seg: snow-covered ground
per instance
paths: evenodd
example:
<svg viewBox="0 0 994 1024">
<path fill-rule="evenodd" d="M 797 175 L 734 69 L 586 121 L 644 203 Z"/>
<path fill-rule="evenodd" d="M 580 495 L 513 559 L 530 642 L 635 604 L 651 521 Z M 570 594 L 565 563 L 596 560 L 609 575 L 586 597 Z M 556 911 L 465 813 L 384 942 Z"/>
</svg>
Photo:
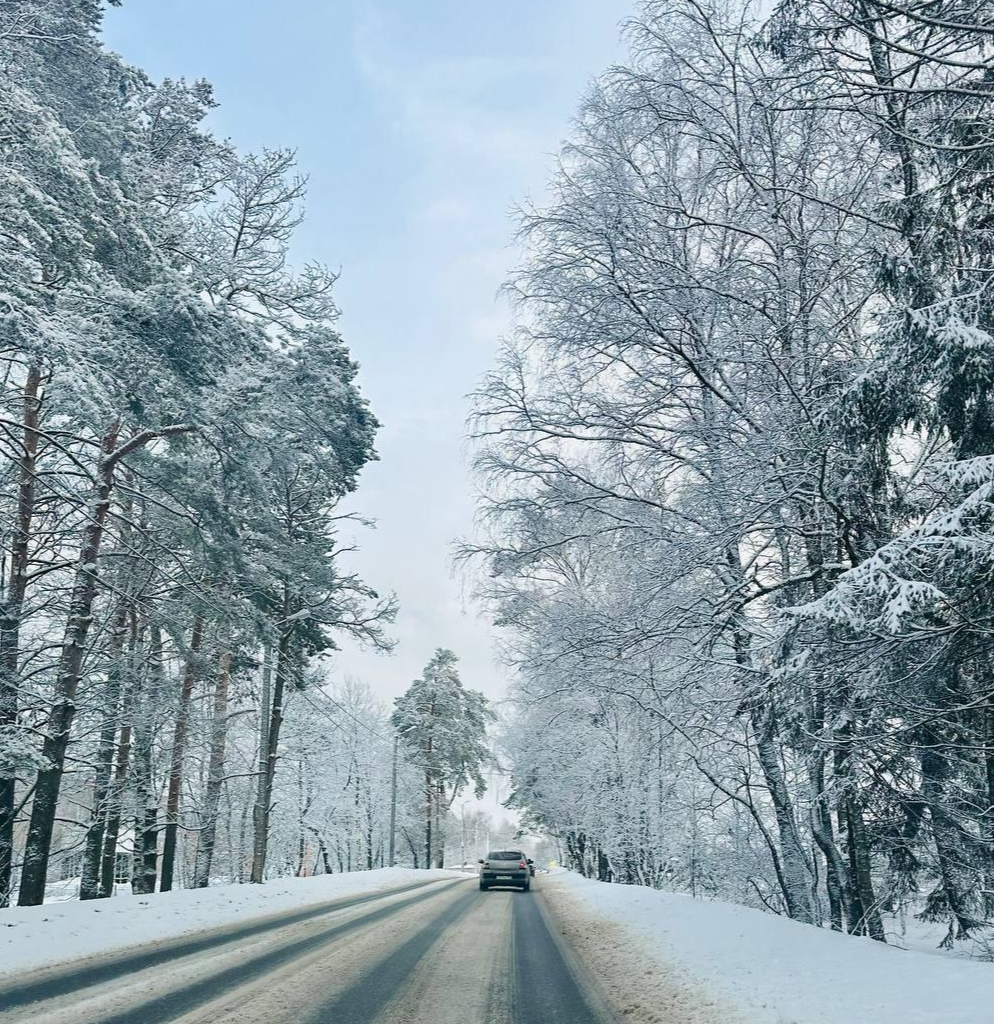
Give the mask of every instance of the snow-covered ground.
<svg viewBox="0 0 994 1024">
<path fill-rule="evenodd" d="M 369 871 L 271 880 L 262 885 L 236 884 L 139 896 L 121 895 L 109 900 L 63 902 L 41 906 L 0 910 L 0 977 L 28 969 L 133 947 L 146 942 L 157 941 L 344 897 L 436 879 L 466 877 L 461 873 L 444 870 L 417 870 L 406 868 L 388 868 Z"/>
<path fill-rule="evenodd" d="M 556 872 L 543 886 L 564 932 L 591 962 L 613 1001 L 632 1024 L 666 1021 L 671 1024 L 776 1024 L 976 1024 L 994 1020 L 994 965 L 897 948 L 812 927 L 743 907 L 638 887 L 598 883 L 568 872 Z"/>
<path fill-rule="evenodd" d="M 994 936 L 989 932 L 977 931 L 972 939 L 954 942 L 951 948 L 943 948 L 941 944 L 948 934 L 948 923 L 944 921 L 926 922 L 919 920 L 914 912 L 906 912 L 900 916 L 883 914 L 882 919 L 889 943 L 899 948 L 918 951 L 943 958 L 974 959 L 985 959 L 989 961 L 994 950 L 992 943 Z"/>
</svg>

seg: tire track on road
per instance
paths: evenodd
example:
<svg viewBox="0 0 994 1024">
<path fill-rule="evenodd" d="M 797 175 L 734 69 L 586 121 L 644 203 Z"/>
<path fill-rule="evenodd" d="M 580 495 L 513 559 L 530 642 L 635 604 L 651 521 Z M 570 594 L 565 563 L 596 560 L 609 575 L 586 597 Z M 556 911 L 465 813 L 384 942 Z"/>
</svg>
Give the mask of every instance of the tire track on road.
<svg viewBox="0 0 994 1024">
<path fill-rule="evenodd" d="M 385 959 L 374 965 L 359 981 L 303 1019 L 301 1024 L 370 1024 L 412 976 L 421 960 L 449 928 L 463 918 L 478 901 L 480 894 L 471 891 L 437 915 Z"/>
<path fill-rule="evenodd" d="M 119 1012 L 90 1014 L 85 1017 L 72 1017 L 72 1007 L 53 1007 L 51 1013 L 44 1004 L 55 1000 L 35 1001 L 22 1007 L 28 1014 L 12 1016 L 7 1012 L 0 1014 L 0 1024 L 29 1024 L 51 1017 L 89 1024 L 166 1024 L 262 975 L 274 972 L 296 959 L 304 957 L 348 933 L 388 918 L 410 907 L 440 897 L 463 882 L 456 880 L 448 883 L 425 883 L 379 895 L 384 898 L 401 894 L 409 888 L 421 889 L 430 884 L 431 889 L 323 928 L 302 938 L 285 941 L 264 953 L 249 957 L 234 965 L 212 973 L 193 983 L 133 1005 Z M 230 947 L 235 938 L 227 938 L 217 946 L 206 939 L 191 943 L 182 957 L 173 954 L 166 961 L 172 973 L 180 966 L 177 962 L 199 952 L 214 952 Z M 287 923 L 270 923 L 266 927 L 252 926 L 251 937 L 264 936 L 268 929 L 277 933 L 291 926 Z M 346 907 L 339 906 L 333 909 L 345 910 L 371 901 L 364 897 Z M 303 919 L 304 923 L 320 915 L 313 914 Z M 112 980 L 120 980 L 119 972 Z M 292 923 L 301 924 L 299 918 Z"/>
<path fill-rule="evenodd" d="M 0 983 L 0 1020 L 14 1009 L 68 995 L 76 995 L 87 989 L 185 957 L 220 949 L 227 945 L 315 919 L 322 916 L 442 883 L 432 880 L 392 889 L 329 901 L 300 910 L 286 911 L 254 919 L 250 924 L 227 926 L 199 935 L 193 939 L 181 937 L 158 944 L 152 949 L 135 952 L 127 951 L 102 957 L 96 962 L 78 961 L 67 966 L 35 969 L 28 980 L 7 985 Z"/>
<path fill-rule="evenodd" d="M 513 907 L 512 934 L 512 988 L 509 1020 L 514 1024 L 604 1024 L 610 1017 L 582 981 L 558 935 L 549 924 L 536 893 L 534 898 L 515 901 Z"/>
<path fill-rule="evenodd" d="M 479 893 L 468 913 L 451 927 L 420 960 L 407 980 L 376 1018 L 378 1024 L 507 1024 L 511 973 L 510 959 L 512 908 L 517 894 L 495 892 L 485 896 Z"/>
</svg>

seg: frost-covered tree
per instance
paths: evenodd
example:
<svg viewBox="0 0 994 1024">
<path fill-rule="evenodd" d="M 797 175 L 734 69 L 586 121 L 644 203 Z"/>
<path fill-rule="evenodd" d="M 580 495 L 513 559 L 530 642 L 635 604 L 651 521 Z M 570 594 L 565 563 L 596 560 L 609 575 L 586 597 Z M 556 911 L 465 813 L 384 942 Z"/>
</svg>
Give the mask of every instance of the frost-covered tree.
<svg viewBox="0 0 994 1024">
<path fill-rule="evenodd" d="M 223 809 L 231 810 L 229 761 L 242 754 L 228 730 L 233 717 L 251 713 L 257 722 L 250 778 L 259 770 L 260 789 L 243 807 L 256 810 L 256 858 L 263 870 L 286 696 L 342 630 L 379 647 L 394 608 L 341 565 L 339 505 L 371 458 L 377 424 L 356 386 L 356 368 L 337 330 L 332 275 L 317 265 L 294 272 L 289 251 L 306 189 L 286 151 L 243 156 L 212 136 L 204 121 L 215 101 L 206 82 L 153 81 L 100 47 L 100 3 L 1 3 L 0 193 L 0 477 L 3 483 L 3 590 L 0 594 L 0 904 L 16 889 L 21 904 L 41 903 L 53 869 L 79 872 L 81 896 L 109 896 L 122 859 L 119 840 L 133 822 L 135 890 L 210 880 Z"/>
<path fill-rule="evenodd" d="M 524 325 L 479 391 L 474 429 L 484 483 L 483 538 L 469 550 L 487 560 L 485 585 L 519 678 L 522 723 L 509 731 L 517 803 L 569 842 L 575 864 L 613 878 L 696 887 L 705 873 L 713 890 L 804 920 L 885 938 L 884 912 L 903 906 L 951 922 L 950 937 L 967 935 L 982 918 L 991 863 L 988 716 L 991 689 L 985 623 L 988 427 L 989 24 L 978 5 L 963 4 L 949 23 L 916 4 L 783 4 L 766 24 L 739 3 L 651 0 L 629 27 L 630 59 L 599 80 L 582 109 L 548 206 L 523 214 L 526 262 L 510 283 Z M 604 782 L 575 793 L 565 756 L 572 736 L 592 758 Z M 661 800 L 664 813 L 614 817 L 631 792 L 633 808 Z"/>
<path fill-rule="evenodd" d="M 444 866 L 445 838 L 441 831 L 443 817 L 460 793 L 471 783 L 476 796 L 481 797 L 486 787 L 484 772 L 492 757 L 487 741 L 487 724 L 494 718 L 488 702 L 482 693 L 464 688 L 456 666 L 457 658 L 452 651 L 439 648 L 427 664 L 421 677 L 413 682 L 405 694 L 396 700 L 391 722 L 413 763 L 420 769 L 423 779 L 424 866 Z"/>
</svg>

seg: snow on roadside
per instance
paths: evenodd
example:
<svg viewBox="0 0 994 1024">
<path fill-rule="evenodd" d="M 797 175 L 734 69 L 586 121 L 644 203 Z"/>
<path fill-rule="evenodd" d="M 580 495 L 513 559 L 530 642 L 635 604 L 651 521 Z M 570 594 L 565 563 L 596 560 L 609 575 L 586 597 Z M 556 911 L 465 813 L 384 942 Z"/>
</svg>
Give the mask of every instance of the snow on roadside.
<svg viewBox="0 0 994 1024">
<path fill-rule="evenodd" d="M 12 974 L 65 961 L 128 949 L 144 943 L 175 938 L 190 933 L 237 923 L 330 900 L 437 879 L 466 878 L 464 872 L 387 868 L 368 871 L 270 880 L 262 885 L 236 884 L 139 896 L 123 895 L 107 900 L 53 903 L 40 906 L 0 910 L 0 983 Z"/>
<path fill-rule="evenodd" d="M 994 966 L 895 948 L 813 927 L 729 903 L 704 901 L 636 886 L 599 883 L 565 871 L 550 876 L 543 887 L 567 935 L 587 931 L 596 973 L 603 975 L 608 993 L 630 1022 L 695 1024 L 699 1021 L 756 1024 L 973 1024 L 991 1019 L 994 1002 Z M 703 1002 L 698 1017 L 690 1004 L 695 992 Z"/>
<path fill-rule="evenodd" d="M 567 948 L 576 952 L 580 973 L 594 983 L 598 994 L 613 1009 L 615 1017 L 630 1024 L 763 1024 L 739 1016 L 730 1001 L 723 999 L 699 980 L 674 964 L 654 955 L 652 950 L 626 927 L 624 914 L 605 913 L 603 908 L 589 906 L 584 893 L 574 891 L 573 880 L 585 881 L 577 876 L 557 871 L 541 880 L 539 890 L 555 924 L 566 940 Z"/>
</svg>

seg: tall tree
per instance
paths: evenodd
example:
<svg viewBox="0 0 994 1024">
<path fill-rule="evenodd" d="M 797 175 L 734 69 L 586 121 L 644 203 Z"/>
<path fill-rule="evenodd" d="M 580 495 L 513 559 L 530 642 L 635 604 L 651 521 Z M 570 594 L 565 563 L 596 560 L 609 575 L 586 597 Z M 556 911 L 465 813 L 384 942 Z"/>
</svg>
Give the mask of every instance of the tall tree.
<svg viewBox="0 0 994 1024">
<path fill-rule="evenodd" d="M 89 807 L 82 891 L 86 897 L 111 894 L 122 819 L 136 821 L 135 890 L 154 889 L 160 799 L 166 794 L 162 887 L 188 859 L 188 843 L 179 819 L 181 795 L 215 827 L 228 787 L 225 701 L 266 721 L 275 747 L 263 780 L 272 799 L 282 705 L 259 708 L 248 668 L 215 685 L 215 730 L 205 730 L 194 699 L 200 673 L 193 637 L 238 636 L 234 664 L 250 666 L 271 636 L 286 642 L 280 681 L 290 686 L 340 630 L 380 646 L 394 605 L 338 566 L 339 504 L 373 454 L 376 423 L 356 384 L 357 369 L 335 327 L 334 275 L 316 265 L 293 271 L 289 246 L 301 220 L 305 185 L 286 150 L 241 155 L 203 127 L 215 99 L 207 82 L 153 81 L 100 46 L 101 4 L 94 0 L 0 4 L 0 38 L 4 41 L 0 121 L 20 127 L 4 141 L 0 171 L 0 370 L 0 499 L 5 523 L 0 611 L 0 903 L 17 887 L 21 904 L 41 903 L 54 858 L 65 869 L 77 826 L 61 811 L 69 800 Z M 212 767 L 203 794 L 187 767 L 203 747 Z M 13 843 L 27 815 L 27 843 Z M 64 637 L 53 659 L 50 637 Z"/>
<path fill-rule="evenodd" d="M 426 666 L 422 676 L 413 682 L 405 694 L 396 700 L 391 722 L 410 756 L 423 773 L 424 841 L 425 867 L 444 865 L 444 837 L 438 834 L 442 814 L 471 781 L 477 798 L 486 790 L 484 771 L 492 759 L 487 743 L 486 728 L 495 716 L 482 692 L 464 689 L 457 668 L 457 657 L 451 650 L 439 648 Z"/>
</svg>

